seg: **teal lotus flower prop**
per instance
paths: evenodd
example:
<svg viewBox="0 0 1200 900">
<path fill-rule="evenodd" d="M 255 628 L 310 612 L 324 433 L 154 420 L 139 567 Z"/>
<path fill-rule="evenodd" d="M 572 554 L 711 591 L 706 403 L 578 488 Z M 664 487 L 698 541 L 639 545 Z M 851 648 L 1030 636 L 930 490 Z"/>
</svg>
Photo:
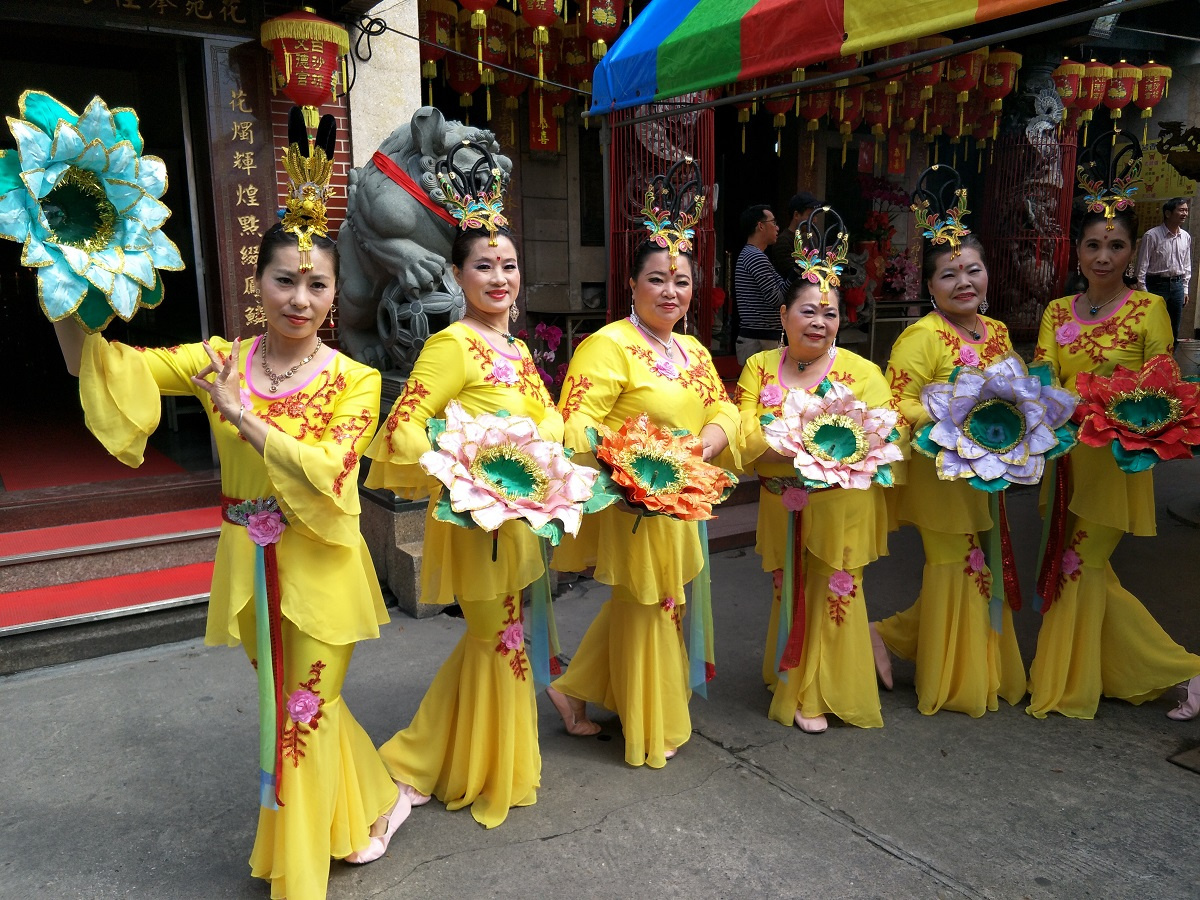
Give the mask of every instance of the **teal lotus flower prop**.
<svg viewBox="0 0 1200 900">
<path fill-rule="evenodd" d="M 1029 371 L 1019 358 L 1011 355 L 984 369 L 968 366 L 956 367 L 947 383 L 928 384 L 922 389 L 921 402 L 934 421 L 919 429 L 912 444 L 917 451 L 936 460 L 939 478 L 946 480 L 966 479 L 972 487 L 989 492 L 1003 491 L 1010 483 L 1035 484 L 1041 479 L 1046 461 L 1065 454 L 1076 442 L 1075 432 L 1068 425 L 1078 399 L 1073 393 L 1053 385 L 1049 370 L 1042 365 Z"/>
<path fill-rule="evenodd" d="M 20 117 L 6 119 L 17 144 L 16 150 L 0 151 L 0 236 L 23 244 L 21 264 L 37 269 L 39 302 L 51 322 L 73 316 L 89 333 L 101 330 L 116 316 L 128 321 L 140 307 L 156 307 L 163 298 L 163 286 L 157 270 L 180 271 L 184 265 L 177 247 L 160 231 L 171 212 L 160 200 L 167 186 L 165 165 L 160 158 L 144 155 L 136 112 L 126 108 L 110 110 L 101 98 L 95 97 L 80 116 L 45 92 L 26 91 L 19 100 Z"/>
</svg>

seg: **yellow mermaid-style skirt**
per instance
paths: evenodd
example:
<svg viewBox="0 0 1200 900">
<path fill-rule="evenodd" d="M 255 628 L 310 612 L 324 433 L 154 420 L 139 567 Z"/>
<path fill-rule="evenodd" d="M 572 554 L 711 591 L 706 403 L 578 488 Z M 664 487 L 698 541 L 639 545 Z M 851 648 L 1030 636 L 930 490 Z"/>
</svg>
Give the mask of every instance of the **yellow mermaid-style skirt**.
<svg viewBox="0 0 1200 900">
<path fill-rule="evenodd" d="M 811 553 L 806 553 L 803 560 L 806 604 L 806 626 L 803 650 L 799 666 L 785 673 L 775 672 L 777 626 L 781 589 L 775 588 L 763 664 L 764 679 L 775 675 L 774 690 L 769 712 L 770 718 L 785 725 L 793 725 L 796 712 L 808 719 L 831 713 L 848 724 L 864 728 L 883 727 L 862 584 L 863 567 L 845 570 L 853 579 L 852 592 L 840 595 L 832 590 L 831 578 L 837 571 Z"/>
<path fill-rule="evenodd" d="M 511 807 L 534 805 L 540 783 L 541 765 L 532 667 L 524 646 L 519 590 L 490 600 L 460 602 L 468 629 L 437 673 L 409 726 L 385 743 L 379 752 L 392 777 L 424 794 L 436 796 L 452 811 L 469 806 L 475 820 L 489 829 L 503 823 Z"/>
<path fill-rule="evenodd" d="M 919 711 L 929 716 L 943 709 L 965 713 L 975 718 L 998 709 L 998 696 L 1015 705 L 1025 695 L 1026 677 L 1007 602 L 1003 606 L 1001 634 L 991 628 L 988 605 L 992 573 L 982 562 L 982 552 L 975 534 L 950 534 L 919 527 L 925 554 L 921 591 L 914 606 L 877 623 L 877 632 L 894 655 L 917 662 L 915 680 Z"/>
<path fill-rule="evenodd" d="M 620 718 L 625 741 L 625 761 L 632 766 L 664 767 L 667 751 L 681 747 L 692 735 L 689 709 L 688 660 L 681 627 L 685 604 L 668 598 L 656 603 L 641 603 L 622 586 L 613 586 L 612 599 L 605 603 L 588 629 L 565 674 L 552 685 L 562 693 L 615 711 Z"/>
<path fill-rule="evenodd" d="M 1189 653 L 1171 639 L 1142 604 L 1121 585 L 1108 560 L 1125 532 L 1071 515 L 1067 521 L 1068 547 L 1079 559 L 1060 576 L 1059 595 L 1043 618 L 1029 680 L 1031 699 L 1026 711 L 1039 719 L 1054 711 L 1068 717 L 1090 719 L 1095 716 L 1101 695 L 1139 704 L 1160 696 L 1165 690 L 1200 673 L 1200 656 Z"/>
<path fill-rule="evenodd" d="M 260 809 L 257 832 L 250 860 L 252 876 L 270 881 L 272 900 L 325 900 L 330 858 L 341 858 L 369 846 L 371 824 L 394 806 L 398 792 L 370 738 L 347 709 L 340 693 L 354 645 L 327 645 L 301 632 L 286 618 L 282 623 L 285 695 L 289 697 L 298 690 L 310 691 L 320 702 L 317 713 L 304 723 L 287 718 L 284 731 L 282 767 L 279 776 L 281 807 L 277 810 Z M 255 617 L 253 604 L 247 604 L 238 615 L 240 633 L 247 638 L 243 645 L 249 657 L 254 660 Z"/>
</svg>

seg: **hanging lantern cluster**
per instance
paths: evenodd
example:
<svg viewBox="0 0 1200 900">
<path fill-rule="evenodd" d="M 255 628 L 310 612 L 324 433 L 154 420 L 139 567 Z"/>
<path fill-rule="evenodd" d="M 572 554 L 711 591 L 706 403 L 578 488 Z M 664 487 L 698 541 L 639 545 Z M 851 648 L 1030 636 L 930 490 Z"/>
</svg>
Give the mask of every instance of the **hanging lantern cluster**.
<svg viewBox="0 0 1200 900">
<path fill-rule="evenodd" d="M 322 104 L 335 101 L 339 91 L 344 92 L 346 83 L 345 57 L 349 50 L 349 38 L 345 28 L 306 10 L 297 10 L 263 22 L 260 31 L 260 42 L 272 55 L 272 93 L 278 90 L 302 110 L 307 128 L 316 129 L 319 118 L 319 109 Z"/>
<path fill-rule="evenodd" d="M 622 16 L 625 4 L 623 0 L 584 0 L 585 4 L 583 20 L 583 33 L 592 42 L 591 50 L 592 58 L 598 61 L 606 55 L 609 46 L 620 33 Z"/>
<path fill-rule="evenodd" d="M 1147 64 L 1141 67 L 1141 77 L 1133 102 L 1141 111 L 1141 118 L 1144 120 L 1142 142 L 1144 146 L 1147 142 L 1148 134 L 1148 125 L 1154 109 L 1167 95 L 1168 83 L 1173 74 L 1170 67 L 1158 64 L 1150 59 Z"/>
<path fill-rule="evenodd" d="M 1052 75 L 1057 90 L 1064 105 L 1063 120 L 1070 126 L 1083 122 L 1086 143 L 1088 125 L 1096 109 L 1102 104 L 1108 109 L 1115 131 L 1121 131 L 1124 109 L 1131 104 L 1139 109 L 1143 124 L 1143 144 L 1148 140 L 1148 125 L 1154 109 L 1167 95 L 1168 82 L 1172 76 L 1171 68 L 1157 63 L 1152 59 L 1140 67 L 1122 60 L 1114 67 L 1092 59 L 1086 64 L 1064 58 Z"/>
<path fill-rule="evenodd" d="M 421 77 L 429 82 L 428 89 L 428 105 L 433 106 L 433 80 L 437 77 L 438 71 L 437 63 L 445 58 L 449 47 L 454 46 L 458 9 L 453 0 L 422 0 L 418 13 L 419 34 L 422 40 L 420 45 Z"/>
</svg>

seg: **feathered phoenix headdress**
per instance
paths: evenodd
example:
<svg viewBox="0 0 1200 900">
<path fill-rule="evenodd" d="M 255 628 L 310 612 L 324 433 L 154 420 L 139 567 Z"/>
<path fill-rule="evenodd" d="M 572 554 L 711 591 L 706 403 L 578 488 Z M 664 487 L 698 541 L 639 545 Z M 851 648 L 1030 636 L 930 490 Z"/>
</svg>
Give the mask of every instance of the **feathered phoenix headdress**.
<svg viewBox="0 0 1200 900">
<path fill-rule="evenodd" d="M 501 228 L 507 227 L 508 222 L 503 213 L 503 192 L 506 185 L 506 177 L 496 162 L 488 146 L 480 141 L 464 140 L 437 162 L 436 171 L 437 180 L 446 196 L 445 205 L 463 230 L 484 229 L 489 233 L 489 246 L 497 246 L 496 236 Z M 479 154 L 469 168 L 464 169 L 454 164 L 455 157 L 464 150 Z"/>
<path fill-rule="evenodd" d="M 283 155 L 283 165 L 290 181 L 282 221 L 283 230 L 297 236 L 301 271 L 312 269 L 312 235 L 327 236 L 326 200 L 328 196 L 336 139 L 336 122 L 332 115 L 323 116 L 319 123 L 314 141 L 310 144 L 302 112 L 298 107 L 293 107 L 289 115 L 288 133 L 289 145 Z"/>
<path fill-rule="evenodd" d="M 1136 137 L 1129 132 L 1113 131 L 1098 136 L 1082 154 L 1077 169 L 1078 184 L 1084 193 L 1087 212 L 1104 213 L 1107 229 L 1113 229 L 1116 212 L 1133 208 L 1134 202 L 1133 196 L 1141 183 L 1142 149 Z"/>
<path fill-rule="evenodd" d="M 689 156 L 685 156 L 672 165 L 665 174 L 655 176 L 648 185 L 645 194 L 645 202 L 640 213 L 650 241 L 669 252 L 671 272 L 676 271 L 679 253 L 691 253 L 696 226 L 702 214 L 706 199 L 703 190 L 703 183 L 699 165 Z"/>
<path fill-rule="evenodd" d="M 950 166 L 936 164 L 922 172 L 913 195 L 911 208 L 915 215 L 918 227 L 924 237 L 933 245 L 948 244 L 951 249 L 951 259 L 961 253 L 961 238 L 971 232 L 964 224 L 964 218 L 970 211 L 967 207 L 967 193 L 958 172 Z"/>
<path fill-rule="evenodd" d="M 822 305 L 828 304 L 828 294 L 831 288 L 840 287 L 840 276 L 846 264 L 849 245 L 849 235 L 841 216 L 828 205 L 813 210 L 805 222 L 796 231 L 792 258 L 803 278 L 819 286 Z"/>
</svg>

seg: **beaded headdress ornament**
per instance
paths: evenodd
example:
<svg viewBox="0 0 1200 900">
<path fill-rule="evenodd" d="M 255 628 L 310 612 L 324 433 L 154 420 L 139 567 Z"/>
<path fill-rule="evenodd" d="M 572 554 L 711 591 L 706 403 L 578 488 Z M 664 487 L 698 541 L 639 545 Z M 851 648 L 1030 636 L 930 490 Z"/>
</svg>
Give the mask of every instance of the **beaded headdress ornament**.
<svg viewBox="0 0 1200 900">
<path fill-rule="evenodd" d="M 803 278 L 818 285 L 821 293 L 821 305 L 829 305 L 828 294 L 831 288 L 840 287 L 840 276 L 846 264 L 849 245 L 849 234 L 840 215 L 828 205 L 812 210 L 807 220 L 796 231 L 792 259 Z"/>
<path fill-rule="evenodd" d="M 283 166 L 289 178 L 288 192 L 281 224 L 285 232 L 297 235 L 301 272 L 312 269 L 312 235 L 327 236 L 326 200 L 328 196 L 336 138 L 336 122 L 332 115 L 321 117 L 314 141 L 310 143 L 302 112 L 297 106 L 290 111 L 288 128 L 289 144 L 283 155 Z"/>
<path fill-rule="evenodd" d="M 478 141 L 464 140 L 437 162 L 436 177 L 445 195 L 445 205 L 463 230 L 482 229 L 489 233 L 488 246 L 497 246 L 497 236 L 501 228 L 507 227 L 508 222 L 503 213 L 503 193 L 506 179 L 487 145 Z M 465 151 L 472 151 L 478 155 L 470 166 L 464 169 L 454 163 L 456 156 Z"/>
<path fill-rule="evenodd" d="M 948 166 L 936 164 L 922 172 L 913 195 L 911 208 L 915 215 L 917 225 L 924 238 L 934 245 L 949 244 L 952 259 L 961 252 L 961 238 L 971 232 L 964 224 L 964 218 L 970 211 L 967 207 L 967 194 L 958 171 Z"/>
<path fill-rule="evenodd" d="M 1140 175 L 1142 160 L 1141 146 L 1136 137 L 1128 132 L 1113 131 L 1098 136 L 1081 155 L 1077 171 L 1078 184 L 1085 194 L 1084 201 L 1088 212 L 1103 213 L 1106 221 L 1106 229 L 1113 230 L 1116 212 L 1134 208 L 1133 196 L 1142 182 Z"/>
<path fill-rule="evenodd" d="M 640 212 L 643 224 L 649 235 L 648 240 L 667 251 L 670 258 L 670 270 L 677 271 L 677 260 L 680 253 L 691 253 L 696 226 L 702 214 L 706 199 L 699 165 L 690 156 L 686 156 L 672 165 L 665 174 L 655 176 L 646 188 L 644 204 Z"/>
</svg>

